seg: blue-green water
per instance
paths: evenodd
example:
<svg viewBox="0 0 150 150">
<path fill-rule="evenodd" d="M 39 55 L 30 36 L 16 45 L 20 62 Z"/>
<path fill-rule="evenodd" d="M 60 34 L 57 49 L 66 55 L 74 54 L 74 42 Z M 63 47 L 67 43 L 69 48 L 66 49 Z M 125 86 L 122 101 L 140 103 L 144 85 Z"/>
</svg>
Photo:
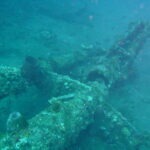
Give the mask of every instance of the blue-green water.
<svg viewBox="0 0 150 150">
<path fill-rule="evenodd" d="M 35 0 L 25 1 L 27 0 L 0 0 L 0 65 L 4 65 L 13 67 L 21 67 L 26 56 L 31 56 L 47 60 L 54 56 L 64 57 L 67 56 L 67 59 L 73 52 L 82 51 L 84 47 L 100 47 L 106 51 L 118 40 L 125 35 L 126 35 L 128 30 L 138 21 L 146 22 L 150 22 L 150 1 L 146 0 L 128 0 L 124 1 L 118 0 L 110 0 L 108 1 L 102 0 Z M 149 123 L 150 125 L 150 70 L 149 66 L 150 54 L 149 49 L 150 45 L 148 40 L 135 60 L 133 65 L 136 76 L 132 79 L 118 86 L 109 93 L 108 102 L 125 116 L 137 129 L 141 134 L 150 133 Z M 36 89 L 33 89 L 21 94 L 21 96 L 12 96 L 4 98 L 4 100 L 0 101 L 0 129 L 2 133 L 5 132 L 5 123 L 10 113 L 14 111 L 19 111 L 28 119 L 30 119 L 47 106 L 48 95 L 41 93 Z M 89 137 L 86 136 L 85 140 L 79 142 L 71 149 L 82 150 L 95 150 L 108 149 L 104 141 L 99 141 L 96 136 L 89 134 Z"/>
</svg>

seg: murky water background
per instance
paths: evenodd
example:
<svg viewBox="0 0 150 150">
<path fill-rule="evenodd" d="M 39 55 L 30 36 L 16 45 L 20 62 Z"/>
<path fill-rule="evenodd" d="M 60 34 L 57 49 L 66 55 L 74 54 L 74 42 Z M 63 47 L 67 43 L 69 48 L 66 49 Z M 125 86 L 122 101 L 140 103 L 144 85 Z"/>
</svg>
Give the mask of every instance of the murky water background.
<svg viewBox="0 0 150 150">
<path fill-rule="evenodd" d="M 27 55 L 47 59 L 51 56 L 70 54 L 74 51 L 82 51 L 83 47 L 98 46 L 102 47 L 106 51 L 111 47 L 113 43 L 126 34 L 126 31 L 132 27 L 136 22 L 141 21 L 149 22 L 150 18 L 149 12 L 150 8 L 150 1 L 146 0 L 128 0 L 124 1 L 116 0 L 111 0 L 107 1 L 101 0 L 56 0 L 38 0 L 34 1 L 18 0 L 0 0 L 0 64 L 5 65 L 19 67 L 23 64 L 24 59 Z M 150 68 L 150 54 L 149 49 L 150 45 L 148 40 L 144 47 L 136 59 L 134 63 L 135 72 L 136 76 L 132 79 L 112 90 L 108 101 L 115 107 L 141 132 L 150 132 L 149 124 L 150 124 Z M 36 114 L 30 112 L 33 107 L 35 108 L 35 113 L 37 112 L 46 106 L 46 102 L 47 96 L 43 97 L 43 106 L 38 107 L 41 102 L 37 94 L 36 96 L 37 90 L 30 92 L 26 95 L 19 97 L 9 97 L 4 101 L 0 101 L 0 119 L 1 123 L 0 128 L 2 132 L 5 128 L 5 124 L 6 118 L 11 111 L 20 111 L 28 118 L 29 118 Z M 30 100 L 36 98 L 38 100 L 30 105 Z M 26 104 L 26 108 L 22 107 Z"/>
</svg>

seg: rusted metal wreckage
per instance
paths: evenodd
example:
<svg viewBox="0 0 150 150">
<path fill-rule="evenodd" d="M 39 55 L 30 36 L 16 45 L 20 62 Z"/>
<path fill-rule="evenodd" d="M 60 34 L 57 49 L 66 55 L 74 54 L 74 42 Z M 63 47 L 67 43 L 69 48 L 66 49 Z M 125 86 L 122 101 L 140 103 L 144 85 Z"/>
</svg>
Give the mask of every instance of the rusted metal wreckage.
<svg viewBox="0 0 150 150">
<path fill-rule="evenodd" d="M 8 149 L 11 150 L 17 149 L 22 150 L 62 150 L 66 149 L 75 142 L 81 132 L 87 128 L 91 124 L 95 121 L 95 114 L 97 111 L 99 115 L 96 119 L 100 119 L 99 128 L 97 131 L 113 142 L 116 149 L 122 149 L 120 148 L 131 150 L 140 149 L 140 147 L 146 144 L 139 137 L 138 132 L 127 119 L 123 117 L 121 113 L 107 103 L 106 97 L 109 93 L 110 88 L 117 82 L 126 76 L 128 76 L 128 71 L 132 64 L 136 56 L 139 52 L 144 44 L 146 39 L 149 37 L 149 25 L 146 23 L 138 23 L 127 35 L 113 46 L 103 55 L 97 52 L 89 57 L 89 52 L 85 51 L 85 53 L 78 54 L 74 61 L 68 62 L 64 65 L 60 67 L 54 58 L 56 70 L 61 70 L 61 73 L 70 74 L 71 77 L 59 74 L 49 70 L 47 66 L 37 62 L 32 58 L 28 57 L 25 63 L 21 69 L 3 66 L 0 69 L 0 99 L 13 94 L 17 94 L 22 92 L 32 84 L 33 84 L 38 88 L 43 88 L 48 85 L 51 95 L 49 101 L 48 99 L 49 104 L 46 108 L 27 121 L 28 125 L 24 126 L 18 121 L 12 131 L 8 131 L 0 140 L 0 148 L 4 150 Z M 36 70 L 34 74 L 30 73 L 33 69 Z M 40 75 L 40 80 L 36 80 Z M 77 80 L 71 78 L 73 78 L 79 79 Z"/>
</svg>

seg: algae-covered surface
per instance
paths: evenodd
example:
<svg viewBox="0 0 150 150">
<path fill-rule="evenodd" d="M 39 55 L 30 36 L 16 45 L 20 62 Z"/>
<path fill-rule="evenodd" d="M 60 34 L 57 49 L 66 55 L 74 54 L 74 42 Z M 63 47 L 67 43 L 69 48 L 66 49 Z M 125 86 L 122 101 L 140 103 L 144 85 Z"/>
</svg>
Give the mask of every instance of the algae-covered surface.
<svg viewBox="0 0 150 150">
<path fill-rule="evenodd" d="M 124 1 L 116 0 L 111 0 L 107 1 L 101 0 L 40 0 L 33 1 L 5 0 L 1 0 L 0 3 L 0 149 L 5 150 L 121 150 L 150 150 L 150 130 L 149 126 L 150 122 L 150 72 L 149 66 L 150 54 L 149 50 L 150 22 L 149 24 L 150 17 L 149 13 L 150 7 L 150 2 L 146 0 L 128 0 Z"/>
</svg>

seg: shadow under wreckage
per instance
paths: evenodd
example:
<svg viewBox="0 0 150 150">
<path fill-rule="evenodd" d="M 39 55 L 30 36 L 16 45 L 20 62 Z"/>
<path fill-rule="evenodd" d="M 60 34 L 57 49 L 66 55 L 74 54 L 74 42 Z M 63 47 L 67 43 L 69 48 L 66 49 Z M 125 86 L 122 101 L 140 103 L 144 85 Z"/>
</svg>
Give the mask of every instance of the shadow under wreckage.
<svg viewBox="0 0 150 150">
<path fill-rule="evenodd" d="M 5 97 L 23 92 L 32 85 L 34 85 L 39 89 L 47 87 L 46 92 L 50 91 L 51 95 L 49 100 L 48 106 L 30 119 L 26 121 L 24 119 L 20 113 L 14 113 L 8 118 L 7 125 L 7 133 L 2 136 L 0 140 L 0 148 L 4 150 L 18 150 L 58 150 L 71 149 L 71 145 L 75 144 L 80 134 L 90 126 L 94 122 L 98 120 L 99 124 L 96 130 L 100 135 L 112 142 L 112 149 L 118 149 L 139 150 L 143 147 L 150 147 L 149 142 L 144 136 L 139 134 L 135 127 L 119 112 L 106 101 L 106 98 L 109 94 L 110 88 L 117 82 L 128 76 L 128 70 L 132 65 L 135 58 L 141 49 L 149 35 L 149 24 L 141 22 L 135 25 L 135 27 L 122 39 L 113 46 L 103 55 L 99 54 L 95 55 L 89 59 L 89 55 L 87 51 L 83 54 L 78 53 L 78 57 L 76 57 L 74 61 L 68 62 L 64 65 L 60 66 L 56 58 L 52 58 L 55 65 L 52 68 L 56 67 L 59 71 L 60 69 L 65 75 L 71 71 L 67 68 L 71 68 L 72 72 L 70 76 L 62 75 L 49 67 L 49 63 L 45 62 L 41 62 L 36 59 L 31 57 L 27 57 L 21 69 L 5 66 L 1 66 L 0 71 L 0 96 L 1 100 Z M 88 64 L 86 60 L 90 61 Z"/>
</svg>

